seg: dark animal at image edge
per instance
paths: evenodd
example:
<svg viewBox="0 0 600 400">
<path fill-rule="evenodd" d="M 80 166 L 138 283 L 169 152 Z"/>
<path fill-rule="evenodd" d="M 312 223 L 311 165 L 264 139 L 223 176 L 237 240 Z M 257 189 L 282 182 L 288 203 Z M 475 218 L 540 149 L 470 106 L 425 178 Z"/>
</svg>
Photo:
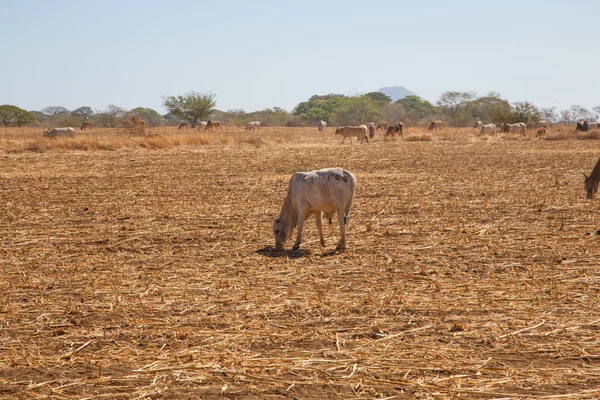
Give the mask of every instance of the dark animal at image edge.
<svg viewBox="0 0 600 400">
<path fill-rule="evenodd" d="M 589 176 L 584 173 L 585 180 L 584 183 L 584 188 L 587 192 L 586 197 L 588 199 L 592 199 L 597 192 L 600 181 L 600 158 Z"/>
</svg>

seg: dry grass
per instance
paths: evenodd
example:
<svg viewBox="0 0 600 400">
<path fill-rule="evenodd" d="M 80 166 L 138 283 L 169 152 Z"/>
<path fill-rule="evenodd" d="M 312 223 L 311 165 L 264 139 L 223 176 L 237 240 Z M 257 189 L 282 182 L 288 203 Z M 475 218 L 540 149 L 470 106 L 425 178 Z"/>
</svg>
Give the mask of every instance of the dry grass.
<svg viewBox="0 0 600 400">
<path fill-rule="evenodd" d="M 258 134 L 156 131 L 157 137 L 123 138 L 110 129 L 71 142 L 43 141 L 29 131 L 8 131 L 0 144 L 0 189 L 2 196 L 0 223 L 0 397 L 14 399 L 53 398 L 183 399 L 370 398 L 436 399 L 449 398 L 592 398 L 600 395 L 600 315 L 598 305 L 600 282 L 598 201 L 585 201 L 581 172 L 589 173 L 600 154 L 600 143 L 587 141 L 499 140 L 498 136 L 478 138 L 465 130 L 462 140 L 447 141 L 441 132 L 428 141 L 386 140 L 379 135 L 368 145 L 341 145 L 331 129 L 322 135 L 315 130 L 272 128 Z M 347 254 L 330 255 L 339 234 L 335 224 L 329 229 L 326 249 L 319 247 L 313 220 L 307 223 L 302 252 L 273 252 L 270 228 L 282 202 L 291 172 L 339 165 L 357 174 L 358 190 L 349 227 Z"/>
</svg>

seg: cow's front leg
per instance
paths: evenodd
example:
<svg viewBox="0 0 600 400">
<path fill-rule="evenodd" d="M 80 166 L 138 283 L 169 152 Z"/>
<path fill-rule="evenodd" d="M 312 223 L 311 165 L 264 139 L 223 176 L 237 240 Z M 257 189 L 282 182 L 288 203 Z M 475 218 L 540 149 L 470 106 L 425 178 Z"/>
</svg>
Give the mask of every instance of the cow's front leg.
<svg viewBox="0 0 600 400">
<path fill-rule="evenodd" d="M 299 206 L 298 208 L 297 231 L 297 235 L 296 240 L 292 249 L 296 250 L 300 247 L 303 223 L 305 219 L 306 215 L 306 208 L 304 207 Z"/>
<path fill-rule="evenodd" d="M 319 235 L 320 241 L 321 246 L 325 247 L 325 243 L 323 235 L 322 226 L 322 215 L 321 211 L 318 211 L 316 214 L 316 222 Z"/>
</svg>

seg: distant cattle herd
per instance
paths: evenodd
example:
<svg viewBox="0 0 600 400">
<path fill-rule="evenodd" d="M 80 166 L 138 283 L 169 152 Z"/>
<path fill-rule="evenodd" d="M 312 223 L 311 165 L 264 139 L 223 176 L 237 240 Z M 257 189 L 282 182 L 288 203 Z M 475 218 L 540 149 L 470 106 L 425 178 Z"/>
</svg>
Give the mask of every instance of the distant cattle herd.
<svg viewBox="0 0 600 400">
<path fill-rule="evenodd" d="M 362 125 L 337 127 L 335 133 L 343 136 L 342 143 L 348 138 L 354 136 L 362 142 L 369 143 L 368 138 L 372 139 L 377 131 L 382 130 L 386 136 L 403 135 L 404 131 L 404 126 L 402 122 L 389 123 L 388 121 L 380 121 L 379 123 L 369 122 Z M 514 133 L 524 135 L 528 128 L 524 122 L 511 123 L 503 123 L 498 126 L 492 123 L 485 124 L 481 121 L 476 121 L 472 128 L 478 130 L 478 136 L 500 133 Z M 197 127 L 198 131 L 223 131 L 223 124 L 217 120 L 201 121 L 191 125 L 188 121 L 182 120 L 178 126 L 178 130 Z M 134 116 L 122 123 L 124 128 L 128 128 L 130 132 L 145 133 L 145 121 L 139 116 Z M 544 120 L 540 120 L 532 127 L 536 130 L 536 136 L 543 136 L 551 126 L 565 126 L 564 123 L 551 124 Z M 600 127 L 598 122 L 581 121 L 576 124 L 575 132 L 586 132 L 599 129 Z M 75 138 L 74 134 L 66 135 L 61 131 L 68 128 L 52 128 L 57 134 L 49 134 L 45 131 L 43 136 L 51 138 L 62 137 Z M 442 120 L 432 120 L 428 126 L 427 131 L 442 131 L 445 125 Z M 245 131 L 260 131 L 263 127 L 261 121 L 252 121 L 245 124 Z M 82 122 L 81 131 L 86 131 L 92 129 L 93 125 L 91 121 L 87 120 Z M 320 120 L 317 125 L 319 132 L 324 132 L 328 126 L 327 122 Z"/>
</svg>

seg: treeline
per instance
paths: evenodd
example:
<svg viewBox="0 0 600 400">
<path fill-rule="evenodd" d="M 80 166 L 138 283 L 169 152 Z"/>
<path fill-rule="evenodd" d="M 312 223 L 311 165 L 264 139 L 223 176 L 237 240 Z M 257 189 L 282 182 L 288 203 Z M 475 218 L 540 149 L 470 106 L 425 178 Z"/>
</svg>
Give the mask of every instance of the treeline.
<svg viewBox="0 0 600 400">
<path fill-rule="evenodd" d="M 354 125 L 383 120 L 391 122 L 401 121 L 408 126 L 427 126 L 431 120 L 444 120 L 447 126 L 464 127 L 472 126 L 476 121 L 494 124 L 523 122 L 529 125 L 541 120 L 556 123 L 572 124 L 582 120 L 595 121 L 600 117 L 600 105 L 589 110 L 579 105 L 572 105 L 567 109 L 559 110 L 555 107 L 541 108 L 528 101 L 510 102 L 494 91 L 480 97 L 472 92 L 449 91 L 442 94 L 435 104 L 416 96 L 408 96 L 395 102 L 388 96 L 379 92 L 371 92 L 363 95 L 349 96 L 338 94 L 316 95 L 299 104 L 290 112 L 278 107 L 251 112 L 238 109 L 223 111 L 215 109 L 214 94 L 188 93 L 184 95 L 164 97 L 164 104 L 169 113 L 163 115 L 150 108 L 139 107 L 129 110 L 111 104 L 104 110 L 94 110 L 86 106 L 71 110 L 61 106 L 50 106 L 38 111 L 27 111 L 13 105 L 0 105 L 0 122 L 5 126 L 37 125 L 42 126 L 78 126 L 84 121 L 91 121 L 96 127 L 118 127 L 134 116 L 142 117 L 148 126 L 177 126 L 182 119 L 194 124 L 203 118 L 219 120 L 226 125 L 242 126 L 251 121 L 260 121 L 263 126 L 315 126 L 321 119 L 331 126 Z"/>
<path fill-rule="evenodd" d="M 323 96 L 315 95 L 308 100 L 297 105 L 292 114 L 306 123 L 315 124 L 321 119 L 331 125 L 351 125 L 382 120 L 391 122 L 400 121 L 409 126 L 427 126 L 431 120 L 444 120 L 448 126 L 463 127 L 473 126 L 476 121 L 499 124 L 504 122 L 509 123 L 523 122 L 529 125 L 541 120 L 556 123 L 572 124 L 582 120 L 597 120 L 600 115 L 600 106 L 596 106 L 591 111 L 579 105 L 573 105 L 564 110 L 559 110 L 555 107 L 541 108 L 528 101 L 515 102 L 511 103 L 495 92 L 491 92 L 481 98 L 472 92 L 449 91 L 442 94 L 435 105 L 414 95 L 393 102 L 387 95 L 377 92 L 373 92 L 363 95 L 350 97 L 338 94 L 330 94 Z"/>
</svg>

